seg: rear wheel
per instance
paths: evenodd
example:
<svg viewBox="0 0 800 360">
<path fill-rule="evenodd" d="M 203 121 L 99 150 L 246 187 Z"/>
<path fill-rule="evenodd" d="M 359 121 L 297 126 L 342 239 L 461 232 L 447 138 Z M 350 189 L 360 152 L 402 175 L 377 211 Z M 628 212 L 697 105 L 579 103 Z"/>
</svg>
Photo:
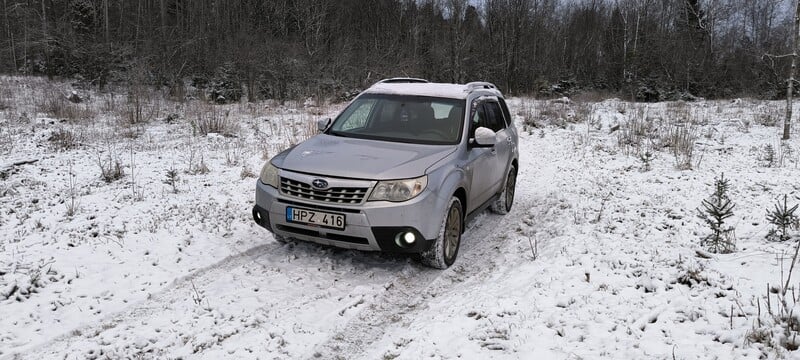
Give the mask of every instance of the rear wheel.
<svg viewBox="0 0 800 360">
<path fill-rule="evenodd" d="M 459 250 L 463 224 L 463 211 L 461 201 L 456 197 L 452 197 L 447 207 L 437 238 L 429 249 L 422 253 L 420 257 L 422 264 L 439 269 L 446 269 L 455 262 Z"/>
<path fill-rule="evenodd" d="M 507 214 L 511 209 L 514 201 L 515 191 L 515 187 L 517 171 L 515 166 L 512 164 L 507 176 L 506 183 L 501 194 L 495 202 L 491 204 L 490 209 L 493 212 L 499 214 Z"/>
</svg>

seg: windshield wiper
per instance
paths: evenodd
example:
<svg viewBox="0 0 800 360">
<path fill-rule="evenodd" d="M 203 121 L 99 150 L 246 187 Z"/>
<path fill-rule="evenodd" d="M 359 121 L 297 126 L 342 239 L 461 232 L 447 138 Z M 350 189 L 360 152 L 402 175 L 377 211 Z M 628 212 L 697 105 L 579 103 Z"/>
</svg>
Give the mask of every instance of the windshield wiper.
<svg viewBox="0 0 800 360">
<path fill-rule="evenodd" d="M 330 133 L 332 135 L 342 137 L 349 137 L 347 138 L 353 137 L 352 135 L 344 132 L 335 131 L 331 130 Z"/>
</svg>

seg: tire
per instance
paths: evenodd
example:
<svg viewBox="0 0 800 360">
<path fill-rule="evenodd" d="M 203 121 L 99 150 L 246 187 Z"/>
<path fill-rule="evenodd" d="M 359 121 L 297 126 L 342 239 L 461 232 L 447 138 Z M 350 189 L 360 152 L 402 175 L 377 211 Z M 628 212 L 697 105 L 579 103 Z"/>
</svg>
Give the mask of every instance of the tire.
<svg viewBox="0 0 800 360">
<path fill-rule="evenodd" d="M 504 215 L 510 212 L 514 201 L 517 170 L 515 166 L 512 164 L 507 176 L 505 185 L 498 199 L 490 205 L 490 209 L 493 213 Z"/>
<path fill-rule="evenodd" d="M 439 269 L 446 269 L 454 263 L 457 257 L 463 228 L 463 208 L 460 200 L 456 197 L 452 197 L 446 208 L 438 236 L 430 248 L 420 254 L 420 260 L 424 265 Z"/>
</svg>

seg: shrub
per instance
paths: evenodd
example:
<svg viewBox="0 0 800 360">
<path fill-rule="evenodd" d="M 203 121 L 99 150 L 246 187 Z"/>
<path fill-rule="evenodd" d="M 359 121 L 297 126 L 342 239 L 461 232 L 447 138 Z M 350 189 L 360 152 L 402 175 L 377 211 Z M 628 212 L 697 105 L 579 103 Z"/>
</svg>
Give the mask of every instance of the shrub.
<svg viewBox="0 0 800 360">
<path fill-rule="evenodd" d="M 124 174 L 121 162 L 118 157 L 113 151 L 109 151 L 109 153 L 104 158 L 99 152 L 97 155 L 97 162 L 101 173 L 101 177 L 105 182 L 110 183 L 123 177 Z"/>
</svg>

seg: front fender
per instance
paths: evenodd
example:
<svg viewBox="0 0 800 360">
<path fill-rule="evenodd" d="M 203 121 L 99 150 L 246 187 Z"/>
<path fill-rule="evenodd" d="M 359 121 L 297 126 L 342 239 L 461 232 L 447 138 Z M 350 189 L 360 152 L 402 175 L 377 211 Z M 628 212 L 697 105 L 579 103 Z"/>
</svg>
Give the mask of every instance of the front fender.
<svg viewBox="0 0 800 360">
<path fill-rule="evenodd" d="M 436 224 L 441 224 L 444 219 L 445 213 L 445 209 L 449 204 L 450 200 L 459 188 L 463 188 L 466 193 L 470 192 L 466 180 L 466 174 L 465 169 L 453 166 L 445 171 L 440 170 L 443 174 L 438 182 L 440 184 L 436 192 L 436 202 L 435 211 L 430 216 L 432 220 L 436 220 Z M 461 199 L 462 205 L 464 207 L 463 212 L 466 212 L 467 206 L 467 197 Z"/>
</svg>

